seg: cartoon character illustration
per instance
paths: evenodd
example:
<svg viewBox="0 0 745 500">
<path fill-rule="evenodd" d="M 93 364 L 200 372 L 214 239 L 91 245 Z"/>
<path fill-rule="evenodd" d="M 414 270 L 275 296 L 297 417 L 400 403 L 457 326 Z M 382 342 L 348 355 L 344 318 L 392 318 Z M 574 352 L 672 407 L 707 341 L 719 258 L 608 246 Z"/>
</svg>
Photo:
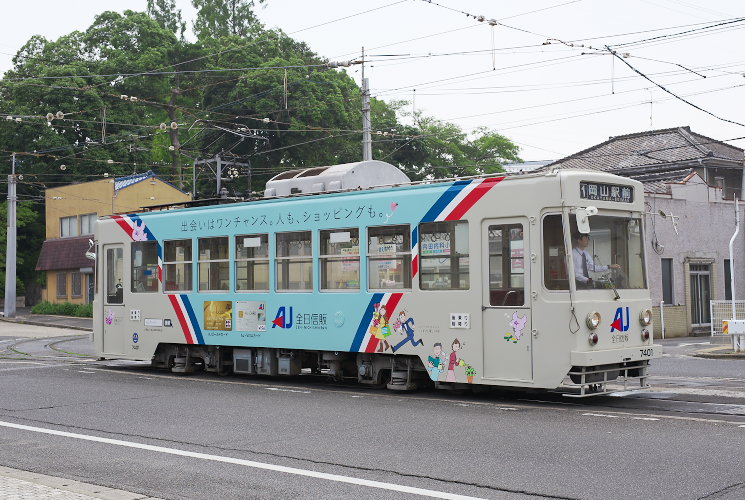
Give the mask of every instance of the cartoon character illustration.
<svg viewBox="0 0 745 500">
<path fill-rule="evenodd" d="M 514 332 L 509 334 L 504 337 L 505 340 L 515 343 L 519 340 L 522 335 L 524 329 L 527 322 L 527 316 L 520 316 L 516 310 L 512 316 L 512 320 L 510 321 L 510 325 Z"/>
<path fill-rule="evenodd" d="M 428 369 L 430 373 L 430 376 L 433 381 L 438 381 L 441 372 L 444 371 L 445 361 L 446 363 L 445 357 L 442 352 L 442 344 L 438 342 L 434 344 L 433 349 L 433 355 L 428 357 Z"/>
<path fill-rule="evenodd" d="M 415 347 L 423 344 L 422 338 L 415 340 L 414 335 L 414 319 L 410 317 L 407 318 L 407 314 L 405 310 L 401 310 L 399 313 L 398 319 L 394 325 L 394 331 L 399 333 L 405 335 L 405 338 L 395 346 L 391 348 L 394 353 L 399 349 L 409 342 Z"/>
<path fill-rule="evenodd" d="M 106 315 L 105 318 L 105 323 L 108 325 L 112 325 L 114 321 L 115 317 L 115 315 L 113 311 L 111 310 L 109 310 Z"/>
<path fill-rule="evenodd" d="M 386 307 L 384 304 L 377 303 L 374 305 L 375 311 L 373 315 L 372 325 L 369 330 L 371 335 L 372 335 L 379 340 L 377 352 L 384 352 L 391 347 L 387 340 L 391 333 L 390 327 L 388 321 Z"/>
<path fill-rule="evenodd" d="M 132 233 L 132 239 L 135 241 L 147 241 L 148 238 L 145 232 L 146 227 L 144 221 L 138 221 L 140 222 L 135 222 Z"/>
<path fill-rule="evenodd" d="M 455 371 L 455 367 L 459 365 L 463 361 L 458 358 L 458 352 L 462 346 L 460 342 L 456 337 L 452 344 L 452 351 L 449 357 L 449 361 L 447 374 L 446 379 L 447 382 L 456 382 Z"/>
</svg>

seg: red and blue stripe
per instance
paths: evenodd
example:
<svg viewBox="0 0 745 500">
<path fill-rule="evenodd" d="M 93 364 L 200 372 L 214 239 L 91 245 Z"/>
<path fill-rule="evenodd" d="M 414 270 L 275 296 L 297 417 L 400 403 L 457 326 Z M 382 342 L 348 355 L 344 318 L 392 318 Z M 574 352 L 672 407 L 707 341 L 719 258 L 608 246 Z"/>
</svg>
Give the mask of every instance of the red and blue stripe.
<svg viewBox="0 0 745 500">
<path fill-rule="evenodd" d="M 192 306 L 187 295 L 171 294 L 167 294 L 175 312 L 187 343 L 190 344 L 204 344 L 204 339 L 197 319 Z M 112 217 L 131 239 L 136 226 L 144 226 L 144 233 L 149 241 L 158 241 L 155 237 L 139 216 L 132 214 L 128 215 L 113 215 Z M 162 268 L 163 250 L 162 245 L 158 242 L 158 278 L 161 283 L 163 282 L 163 273 Z"/>
<path fill-rule="evenodd" d="M 468 181 L 456 181 L 449 189 L 445 191 L 421 219 L 420 223 L 459 220 L 490 190 L 506 177 L 502 176 Z M 412 247 L 412 278 L 418 274 L 419 266 L 418 243 L 418 225 L 412 229 L 411 241 Z"/>
<path fill-rule="evenodd" d="M 187 344 L 205 344 L 204 339 L 192 306 L 186 294 L 167 294 L 168 297 L 173 307 L 180 324 L 186 340 Z"/>
</svg>

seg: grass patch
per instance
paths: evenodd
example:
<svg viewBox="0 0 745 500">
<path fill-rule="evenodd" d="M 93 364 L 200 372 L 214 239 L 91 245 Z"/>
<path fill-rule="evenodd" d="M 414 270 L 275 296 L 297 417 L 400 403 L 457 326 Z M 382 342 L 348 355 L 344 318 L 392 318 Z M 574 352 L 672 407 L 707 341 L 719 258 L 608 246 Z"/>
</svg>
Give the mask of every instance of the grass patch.
<svg viewBox="0 0 745 500">
<path fill-rule="evenodd" d="M 64 303 L 52 303 L 44 301 L 32 307 L 32 314 L 56 315 L 80 317 L 92 317 L 92 304 L 74 304 L 66 302 Z"/>
</svg>

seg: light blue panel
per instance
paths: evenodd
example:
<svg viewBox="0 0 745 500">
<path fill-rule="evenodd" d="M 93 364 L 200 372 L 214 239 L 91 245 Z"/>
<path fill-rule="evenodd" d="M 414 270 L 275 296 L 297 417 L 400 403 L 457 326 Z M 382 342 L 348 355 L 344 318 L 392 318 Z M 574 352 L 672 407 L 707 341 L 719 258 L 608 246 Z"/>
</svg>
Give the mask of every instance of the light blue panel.
<svg viewBox="0 0 745 500">
<path fill-rule="evenodd" d="M 193 243 L 193 293 L 181 295 L 190 303 L 206 344 L 221 345 L 347 351 L 358 340 L 354 337 L 363 329 L 362 324 L 374 294 L 367 291 L 367 227 L 400 224 L 409 224 L 416 234 L 416 226 L 424 219 L 433 219 L 469 182 L 418 186 L 405 189 L 383 189 L 352 193 L 341 193 L 285 199 L 274 199 L 255 202 L 139 214 L 139 218 L 146 224 L 147 233 L 159 241 L 174 239 L 191 239 Z M 276 243 L 274 232 L 313 230 L 314 270 L 314 291 L 306 293 L 198 293 L 198 237 L 229 236 L 231 288 L 235 290 L 235 235 L 269 233 L 270 267 L 270 290 L 276 288 Z M 360 228 L 360 290 L 352 292 L 320 292 L 319 230 L 355 227 Z M 266 308 L 266 331 L 244 332 L 236 330 L 235 301 L 265 302 Z M 232 301 L 234 317 L 232 330 L 216 331 L 204 330 L 204 301 Z M 285 329 L 272 323 L 282 309 L 288 316 L 292 310 L 292 321 L 286 321 Z"/>
</svg>

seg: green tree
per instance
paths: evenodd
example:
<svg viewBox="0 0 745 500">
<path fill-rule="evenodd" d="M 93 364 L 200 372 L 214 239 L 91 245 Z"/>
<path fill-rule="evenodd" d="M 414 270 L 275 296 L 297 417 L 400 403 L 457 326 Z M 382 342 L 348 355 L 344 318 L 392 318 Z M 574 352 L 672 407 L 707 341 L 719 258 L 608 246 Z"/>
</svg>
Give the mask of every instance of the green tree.
<svg viewBox="0 0 745 500">
<path fill-rule="evenodd" d="M 184 187 L 187 177 L 183 166 L 216 155 L 250 165 L 252 189 L 260 191 L 269 177 L 289 169 L 351 162 L 361 160 L 361 91 L 349 75 L 280 30 L 267 30 L 256 17 L 253 8 L 265 0 L 192 0 L 199 13 L 194 27 L 200 39 L 194 44 L 183 39 L 183 22 L 173 0 L 148 0 L 148 12 L 101 12 L 86 31 L 75 31 L 52 41 L 35 35 L 16 54 L 13 67 L 0 81 L 0 113 L 12 118 L 0 120 L 0 173 L 10 173 L 9 151 L 19 152 L 19 170 L 24 176 L 17 189 L 22 200 L 40 199 L 44 188 L 153 169 L 164 178 Z M 372 100 L 373 157 L 398 165 L 414 179 L 447 177 L 496 172 L 504 162 L 517 160 L 518 148 L 500 134 L 482 128 L 468 135 L 456 125 L 420 115 L 405 116 L 406 103 Z M 31 280 L 39 245 L 23 245 L 19 275 Z M 214 174 L 203 172 L 196 191 L 214 196 Z M 243 179 L 227 184 L 233 194 L 245 194 L 249 184 Z M 32 205 L 36 223 L 41 224 L 43 207 Z M 39 241 L 44 238 L 39 224 Z"/>
<path fill-rule="evenodd" d="M 159 23 L 163 27 L 176 34 L 183 40 L 186 25 L 182 17 L 181 10 L 176 8 L 176 4 L 175 0 L 147 0 L 147 14 Z"/>
<path fill-rule="evenodd" d="M 192 4 L 197 10 L 197 17 L 193 25 L 195 33 L 200 40 L 230 36 L 244 37 L 248 35 L 252 26 L 259 23 L 253 9 L 256 2 L 252 0 L 192 0 Z M 259 4 L 266 0 L 259 0 Z"/>
</svg>

